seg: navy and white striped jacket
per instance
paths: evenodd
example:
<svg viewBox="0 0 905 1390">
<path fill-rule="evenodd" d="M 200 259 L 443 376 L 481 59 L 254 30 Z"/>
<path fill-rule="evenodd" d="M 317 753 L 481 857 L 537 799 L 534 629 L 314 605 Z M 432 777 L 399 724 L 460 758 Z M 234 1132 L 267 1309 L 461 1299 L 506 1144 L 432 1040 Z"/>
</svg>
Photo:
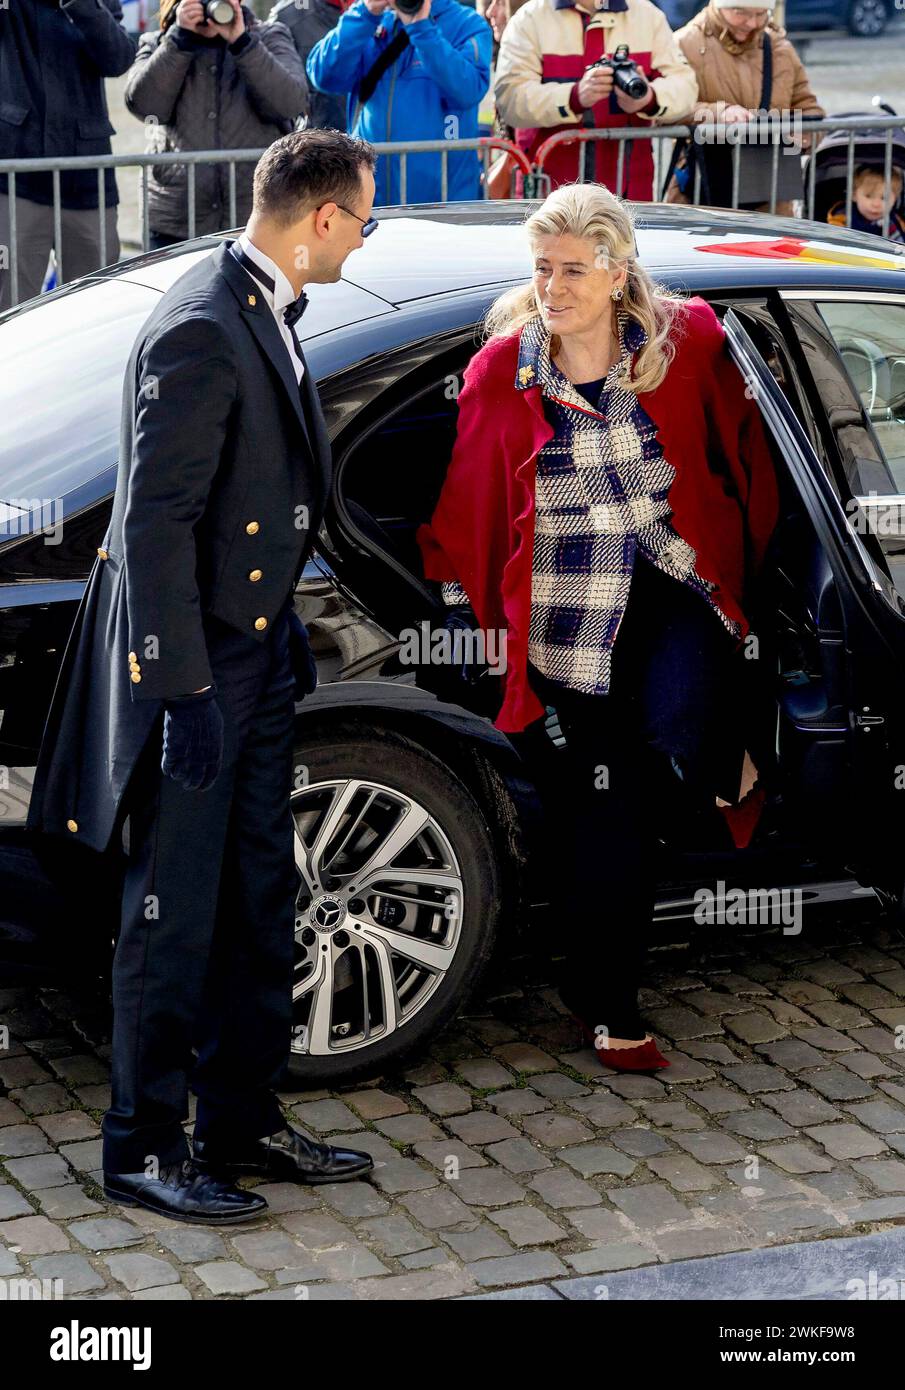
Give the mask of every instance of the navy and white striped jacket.
<svg viewBox="0 0 905 1390">
<path fill-rule="evenodd" d="M 656 567 L 691 587 L 710 603 L 730 634 L 737 638 L 741 628 L 710 599 L 713 584 L 696 574 L 696 551 L 673 529 L 668 494 L 675 470 L 663 455 L 652 420 L 622 380 L 634 354 L 648 341 L 643 327 L 622 309 L 616 314 L 621 354 L 604 379 L 596 410 L 550 358 L 550 336 L 538 315 L 521 329 L 515 388 L 523 390 L 539 383 L 554 434 L 536 456 L 536 507 L 528 658 L 550 680 L 585 693 L 605 694 L 609 687 L 612 648 L 628 601 L 635 555 L 639 550 Z M 468 603 L 467 594 L 458 582 L 444 582 L 440 590 L 447 605 Z"/>
</svg>

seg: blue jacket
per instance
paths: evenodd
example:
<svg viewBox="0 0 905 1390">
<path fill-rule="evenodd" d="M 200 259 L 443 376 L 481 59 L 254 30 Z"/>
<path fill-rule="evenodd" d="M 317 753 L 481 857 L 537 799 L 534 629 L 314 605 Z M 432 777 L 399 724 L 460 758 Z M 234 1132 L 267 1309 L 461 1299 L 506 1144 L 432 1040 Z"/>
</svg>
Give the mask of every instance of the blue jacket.
<svg viewBox="0 0 905 1390">
<path fill-rule="evenodd" d="M 373 142 L 476 137 L 478 133 L 478 105 L 490 86 L 492 31 L 485 20 L 457 0 L 432 0 L 429 17 L 407 24 L 409 43 L 381 78 L 370 100 L 363 106 L 358 99 L 358 85 L 403 24 L 389 7 L 381 16 L 372 14 L 362 0 L 355 0 L 332 31 L 319 40 L 308 56 L 307 71 L 311 83 L 322 91 L 348 93 L 348 128 L 354 136 Z M 405 203 L 442 201 L 440 152 L 407 157 Z M 448 154 L 446 200 L 479 198 L 481 163 L 475 151 Z M 398 155 L 378 159 L 376 205 L 402 202 Z"/>
</svg>

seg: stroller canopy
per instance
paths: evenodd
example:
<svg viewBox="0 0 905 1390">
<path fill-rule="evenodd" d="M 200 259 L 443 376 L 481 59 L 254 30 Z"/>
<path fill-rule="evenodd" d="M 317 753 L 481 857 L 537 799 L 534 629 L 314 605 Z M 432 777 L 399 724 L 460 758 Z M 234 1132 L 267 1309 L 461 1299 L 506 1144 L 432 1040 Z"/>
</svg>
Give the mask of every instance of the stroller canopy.
<svg viewBox="0 0 905 1390">
<path fill-rule="evenodd" d="M 804 161 L 805 187 L 810 176 L 810 160 L 815 162 L 815 194 L 814 219 L 823 221 L 832 206 L 845 198 L 847 179 L 849 138 L 853 137 L 855 169 L 861 164 L 868 164 L 883 172 L 886 158 L 886 132 L 879 130 L 869 131 L 847 128 L 843 125 L 847 118 L 858 116 L 876 116 L 875 111 L 841 113 L 832 119 L 840 121 L 839 127 L 825 132 L 814 150 Z M 892 129 L 891 148 L 892 169 L 900 171 L 905 183 L 905 127 L 897 126 Z"/>
</svg>

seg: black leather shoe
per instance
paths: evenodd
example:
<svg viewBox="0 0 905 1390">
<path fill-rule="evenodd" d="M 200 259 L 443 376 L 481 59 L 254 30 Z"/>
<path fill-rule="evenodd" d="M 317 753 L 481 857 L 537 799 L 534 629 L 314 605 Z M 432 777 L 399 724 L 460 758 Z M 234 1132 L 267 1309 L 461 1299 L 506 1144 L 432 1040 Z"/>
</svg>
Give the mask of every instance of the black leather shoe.
<svg viewBox="0 0 905 1390">
<path fill-rule="evenodd" d="M 265 1197 L 243 1190 L 206 1172 L 190 1157 L 179 1162 L 163 1167 L 158 1178 L 150 1178 L 145 1172 L 121 1173 L 104 1172 L 104 1190 L 107 1196 L 120 1203 L 146 1207 L 174 1219 L 200 1224 L 230 1224 L 250 1220 L 262 1214 L 269 1207 Z"/>
<path fill-rule="evenodd" d="M 212 1145 L 209 1141 L 194 1139 L 194 1160 L 202 1170 L 228 1175 L 241 1171 L 247 1171 L 277 1179 L 309 1184 L 340 1182 L 361 1177 L 373 1169 L 373 1158 L 367 1153 L 320 1144 L 309 1140 L 291 1126 L 275 1133 L 227 1147 Z"/>
</svg>

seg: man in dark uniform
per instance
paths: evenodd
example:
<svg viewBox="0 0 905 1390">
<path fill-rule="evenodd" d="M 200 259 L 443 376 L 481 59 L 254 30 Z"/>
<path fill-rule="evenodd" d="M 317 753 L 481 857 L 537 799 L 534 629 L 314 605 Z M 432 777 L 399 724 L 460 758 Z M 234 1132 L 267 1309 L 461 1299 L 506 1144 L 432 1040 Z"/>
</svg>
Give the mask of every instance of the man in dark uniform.
<svg viewBox="0 0 905 1390">
<path fill-rule="evenodd" d="M 165 294 L 139 335 L 126 371 L 118 480 L 112 515 L 66 650 L 37 769 L 28 825 L 104 852 L 129 816 L 129 855 L 113 974 L 112 1100 L 103 1122 L 103 1170 L 107 1195 L 191 1222 L 238 1222 L 259 1215 L 267 1201 L 234 1184 L 242 1170 L 305 1183 L 357 1178 L 374 1167 L 369 1155 L 311 1142 L 285 1122 L 275 1094 L 290 1049 L 295 898 L 298 890 L 290 800 L 294 703 L 317 683 L 306 632 L 293 611 L 293 593 L 322 518 L 331 476 L 331 455 L 322 412 L 293 326 L 307 303 L 303 284 L 338 281 L 345 258 L 373 228 L 374 154 L 370 146 L 336 131 L 304 130 L 275 141 L 255 168 L 253 211 L 246 232 L 194 266 Z M 192 1155 L 185 1134 L 189 1082 L 198 1099 Z"/>
</svg>

